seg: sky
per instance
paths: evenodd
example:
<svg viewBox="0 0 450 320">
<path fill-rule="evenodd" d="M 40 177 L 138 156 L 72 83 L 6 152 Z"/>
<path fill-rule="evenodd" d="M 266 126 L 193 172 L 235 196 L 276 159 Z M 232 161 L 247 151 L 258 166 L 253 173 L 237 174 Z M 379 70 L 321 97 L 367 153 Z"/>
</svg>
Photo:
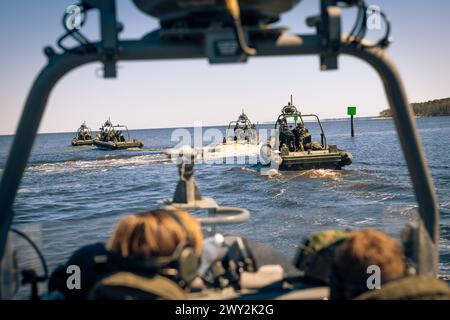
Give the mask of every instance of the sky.
<svg viewBox="0 0 450 320">
<path fill-rule="evenodd" d="M 83 121 L 93 128 L 98 128 L 108 117 L 131 128 L 192 127 L 196 121 L 209 125 L 226 124 L 237 117 L 243 108 L 253 122 L 274 121 L 292 93 L 296 105 L 303 113 L 316 113 L 322 118 L 345 118 L 347 105 L 357 105 L 358 116 L 374 116 L 387 107 L 387 102 L 380 79 L 373 69 L 363 62 L 352 57 L 340 56 L 338 71 L 320 72 L 318 56 L 255 58 L 244 64 L 210 65 L 206 59 L 126 62 L 119 62 L 118 77 L 114 79 L 102 79 L 97 76 L 100 63 L 83 66 L 66 75 L 53 90 L 38 132 L 74 132 Z M 376 0 L 366 0 L 368 5 L 377 5 L 391 18 L 393 42 L 388 52 L 399 67 L 410 102 L 421 102 L 450 96 L 450 0 Z M 0 134 L 14 134 L 28 92 L 36 75 L 47 62 L 42 50 L 48 44 L 56 48 L 56 39 L 64 33 L 61 22 L 64 9 L 75 0 L 1 0 L 0 8 Z M 119 39 L 137 39 L 158 27 L 157 20 L 140 12 L 130 0 L 118 0 L 118 19 L 126 26 Z M 319 0 L 303 0 L 295 9 L 283 15 L 278 25 L 289 27 L 293 33 L 311 33 L 315 30 L 306 26 L 305 18 L 318 12 Z M 93 41 L 98 40 L 98 14 L 92 11 L 82 31 Z M 355 9 L 343 11 L 343 30 L 349 31 L 355 19 Z M 368 36 L 374 39 L 381 34 L 374 32 Z"/>
</svg>

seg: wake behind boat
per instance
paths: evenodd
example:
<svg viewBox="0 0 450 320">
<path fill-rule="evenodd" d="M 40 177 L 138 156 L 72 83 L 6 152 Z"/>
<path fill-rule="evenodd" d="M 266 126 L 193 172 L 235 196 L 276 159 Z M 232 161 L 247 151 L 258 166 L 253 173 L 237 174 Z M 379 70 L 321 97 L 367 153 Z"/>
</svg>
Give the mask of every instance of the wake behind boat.
<svg viewBox="0 0 450 320">
<path fill-rule="evenodd" d="M 145 145 L 139 140 L 135 139 L 131 139 L 127 126 L 118 124 L 119 125 L 113 125 L 109 119 L 102 125 L 99 132 L 93 142 L 96 147 L 102 150 L 116 150 L 120 149 L 141 148 Z M 127 131 L 126 132 L 127 138 L 126 140 L 123 130 Z"/>
<path fill-rule="evenodd" d="M 182 155 L 191 154 L 195 159 L 208 160 L 213 160 L 240 157 L 255 157 L 259 156 L 262 144 L 260 143 L 255 124 L 253 124 L 243 110 L 236 121 L 231 121 L 228 126 L 225 136 L 222 143 L 213 146 L 197 147 L 183 146 L 179 148 L 173 148 L 167 149 L 163 152 L 170 157 L 169 158 L 174 159 Z"/>
</svg>

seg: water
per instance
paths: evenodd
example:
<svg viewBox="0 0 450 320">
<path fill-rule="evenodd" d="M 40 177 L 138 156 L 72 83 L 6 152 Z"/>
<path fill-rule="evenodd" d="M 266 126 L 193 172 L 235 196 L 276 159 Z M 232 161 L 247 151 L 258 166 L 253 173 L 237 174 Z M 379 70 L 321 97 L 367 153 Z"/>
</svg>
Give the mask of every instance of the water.
<svg viewBox="0 0 450 320">
<path fill-rule="evenodd" d="M 331 228 L 377 228 L 398 238 L 401 230 L 406 223 L 415 219 L 417 206 L 404 160 L 392 120 L 356 120 L 356 137 L 351 139 L 348 121 L 325 121 L 324 125 L 329 143 L 335 143 L 354 154 L 354 164 L 340 171 L 328 170 L 313 170 L 302 172 L 285 172 L 272 176 L 262 176 L 250 165 L 227 164 L 223 165 L 199 164 L 196 168 L 196 178 L 202 194 L 213 197 L 220 204 L 247 208 L 252 214 L 251 220 L 246 223 L 219 229 L 225 232 L 240 234 L 290 255 L 294 254 L 296 246 L 304 237 L 316 231 Z M 161 152 L 163 148 L 176 146 L 171 139 L 172 129 L 132 130 L 131 135 L 145 142 L 145 150 L 101 151 L 91 147 L 69 147 L 73 133 L 43 134 L 38 136 L 16 200 L 14 224 L 31 235 L 41 246 L 51 268 L 64 261 L 77 247 L 94 242 L 107 240 L 116 221 L 125 214 L 135 213 L 157 206 L 160 199 L 172 196 L 178 177 L 177 168 Z M 441 211 L 440 274 L 449 277 L 450 270 L 450 117 L 422 118 L 417 120 L 438 195 Z M 0 136 L 0 176 L 3 171 L 12 136 Z M 24 248 L 20 255 L 27 264 L 38 266 L 37 258 Z M 310 126 L 313 136 L 317 138 L 317 128 Z"/>
</svg>

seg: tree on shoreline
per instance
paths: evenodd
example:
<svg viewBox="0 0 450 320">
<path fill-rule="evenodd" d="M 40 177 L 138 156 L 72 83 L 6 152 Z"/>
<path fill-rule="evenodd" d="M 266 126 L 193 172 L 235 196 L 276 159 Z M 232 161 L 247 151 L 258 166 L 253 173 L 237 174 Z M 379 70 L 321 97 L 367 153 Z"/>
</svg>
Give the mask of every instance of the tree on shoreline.
<svg viewBox="0 0 450 320">
<path fill-rule="evenodd" d="M 443 99 L 438 99 L 425 102 L 417 103 L 411 103 L 411 106 L 416 116 L 430 117 L 441 116 L 450 116 L 450 98 L 445 98 Z M 379 117 L 391 117 L 390 109 L 387 109 L 380 112 Z"/>
</svg>

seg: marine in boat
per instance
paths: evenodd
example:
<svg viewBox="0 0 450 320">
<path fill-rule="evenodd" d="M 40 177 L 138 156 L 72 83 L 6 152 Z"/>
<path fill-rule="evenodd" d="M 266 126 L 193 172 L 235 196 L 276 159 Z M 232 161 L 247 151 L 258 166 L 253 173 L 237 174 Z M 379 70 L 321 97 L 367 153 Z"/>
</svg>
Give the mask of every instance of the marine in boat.
<svg viewBox="0 0 450 320">
<path fill-rule="evenodd" d="M 231 121 L 228 126 L 227 130 L 226 135 L 223 139 L 223 144 L 243 143 L 246 144 L 258 144 L 258 138 L 257 134 L 256 125 L 252 123 L 248 117 L 243 110 L 236 121 Z"/>
<path fill-rule="evenodd" d="M 78 129 L 76 135 L 72 140 L 71 144 L 73 145 L 71 146 L 77 146 L 92 145 L 93 143 L 92 133 L 90 128 L 88 127 L 87 126 L 85 122 L 84 121 Z"/>
<path fill-rule="evenodd" d="M 276 161 L 279 170 L 296 170 L 319 169 L 339 169 L 352 163 L 352 155 L 348 151 L 339 149 L 335 144 L 327 144 L 326 136 L 321 122 L 318 116 L 314 114 L 302 114 L 293 104 L 291 95 L 291 101 L 282 110 L 275 123 L 275 131 L 277 136 L 270 139 L 267 146 L 272 161 Z M 316 119 L 320 133 L 321 138 L 320 143 L 312 140 L 312 136 L 305 124 L 304 118 L 312 118 Z"/>
<path fill-rule="evenodd" d="M 227 129 L 221 143 L 214 145 L 198 147 L 184 146 L 180 148 L 171 148 L 164 151 L 171 159 L 175 159 L 186 153 L 194 154 L 196 159 L 215 161 L 217 158 L 227 163 L 227 159 L 233 162 L 235 158 L 255 157 L 259 155 L 262 144 L 259 141 L 256 126 L 242 110 L 236 121 L 231 121 L 228 125 Z"/>
<path fill-rule="evenodd" d="M 115 150 L 120 149 L 139 148 L 143 148 L 143 143 L 139 140 L 135 139 L 131 139 L 127 126 L 118 124 L 119 125 L 113 125 L 109 119 L 102 125 L 99 132 L 93 142 L 93 144 L 98 148 L 104 150 Z M 124 129 L 128 138 L 125 138 L 124 131 Z"/>
</svg>

